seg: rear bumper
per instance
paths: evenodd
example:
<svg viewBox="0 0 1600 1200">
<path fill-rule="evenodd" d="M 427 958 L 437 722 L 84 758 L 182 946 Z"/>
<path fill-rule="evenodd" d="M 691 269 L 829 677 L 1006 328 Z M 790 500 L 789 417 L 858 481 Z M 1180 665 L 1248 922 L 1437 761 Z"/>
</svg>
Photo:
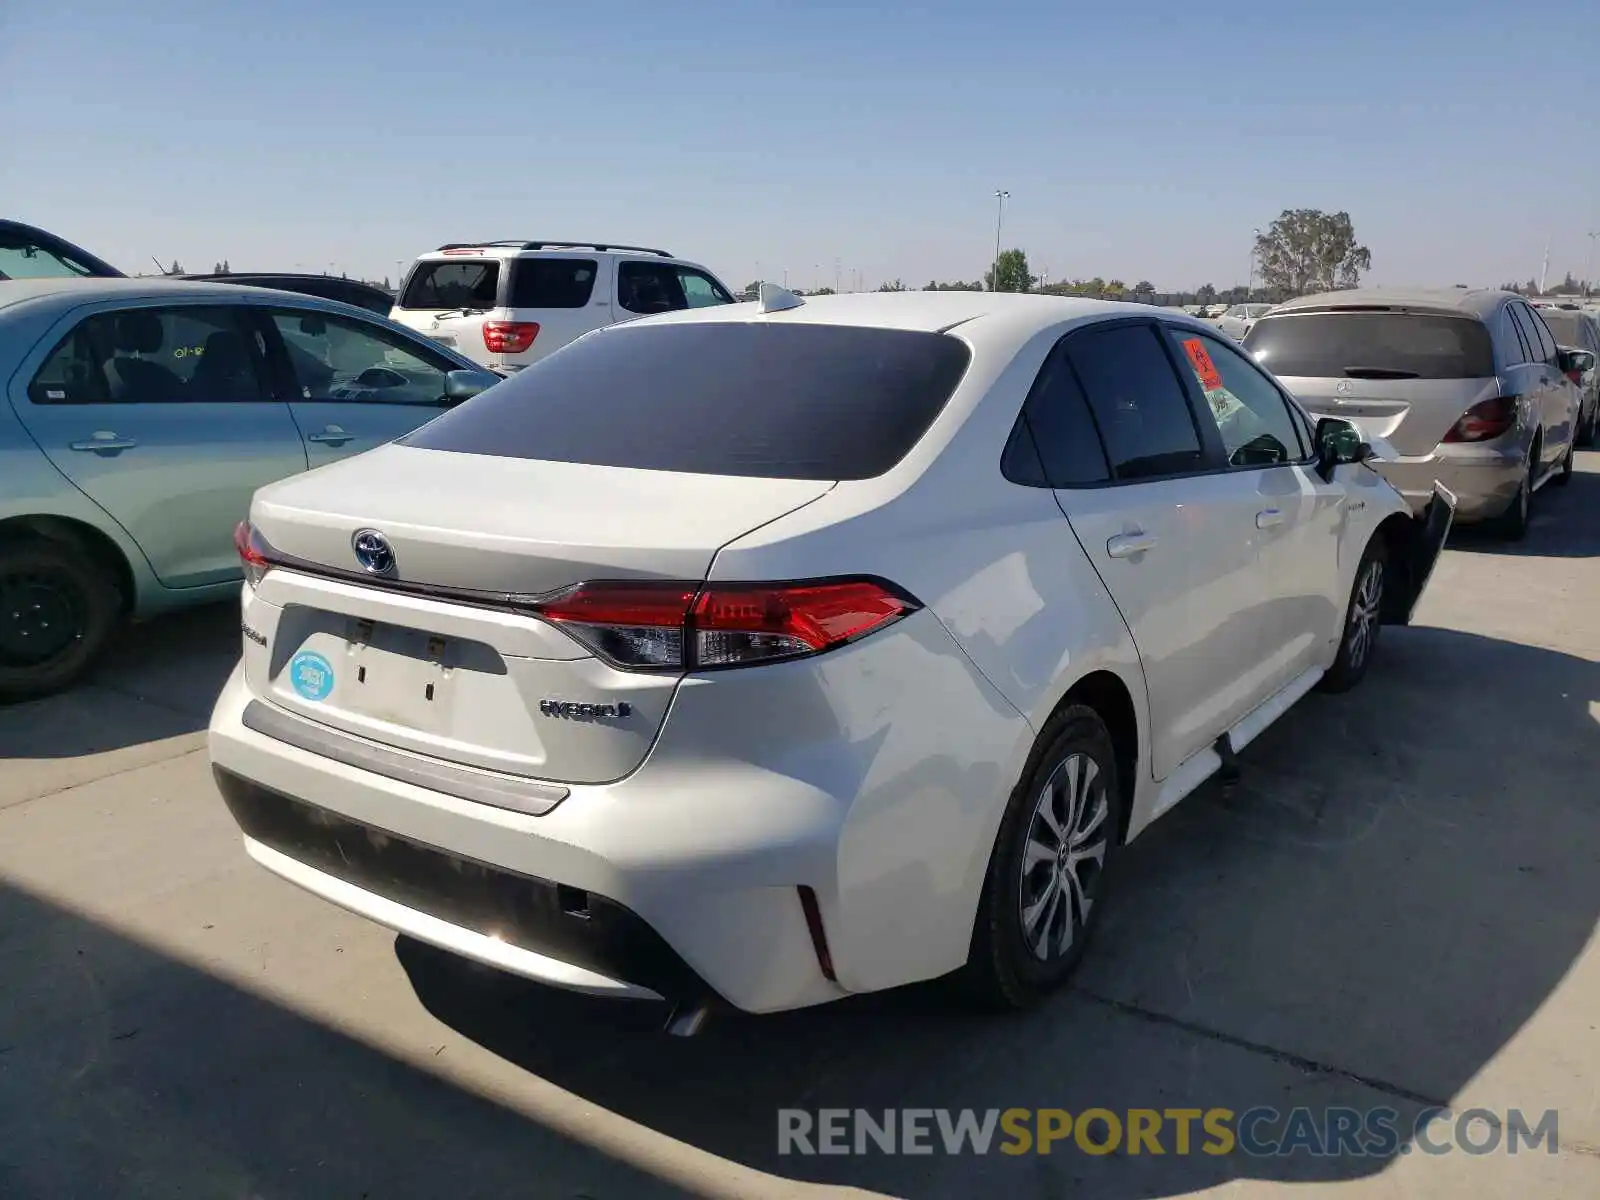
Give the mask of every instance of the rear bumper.
<svg viewBox="0 0 1600 1200">
<path fill-rule="evenodd" d="M 560 802 L 537 812 L 472 797 L 386 763 L 340 759 L 271 735 L 245 711 L 263 704 L 236 669 L 213 711 L 208 744 L 218 784 L 256 862 L 317 895 L 431 944 L 543 983 L 599 994 L 694 1000 L 708 992 L 751 1013 L 794 1008 L 941 975 L 965 962 L 976 903 L 1001 812 L 1032 735 L 1025 720 L 999 696 L 931 614 L 921 613 L 880 634 L 820 658 L 684 681 L 645 764 L 611 784 L 570 784 Z M 801 895 L 804 888 L 814 897 L 828 969 Z"/>
<path fill-rule="evenodd" d="M 1456 498 L 1455 522 L 1459 524 L 1491 519 L 1504 513 L 1514 499 L 1526 472 L 1526 446 L 1516 445 L 1490 449 L 1475 447 L 1440 447 L 1429 455 L 1371 462 L 1371 466 L 1400 492 L 1417 516 L 1423 513 L 1433 496 L 1434 482 L 1442 483 Z"/>
</svg>

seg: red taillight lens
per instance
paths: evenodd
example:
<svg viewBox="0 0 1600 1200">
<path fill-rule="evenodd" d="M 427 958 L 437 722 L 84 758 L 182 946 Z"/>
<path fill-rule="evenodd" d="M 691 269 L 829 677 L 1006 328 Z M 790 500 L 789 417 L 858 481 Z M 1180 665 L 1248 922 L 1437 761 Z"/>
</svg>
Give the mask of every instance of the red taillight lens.
<svg viewBox="0 0 1600 1200">
<path fill-rule="evenodd" d="M 1465 443 L 1485 441 L 1501 436 L 1512 428 L 1516 421 L 1517 411 L 1517 396 L 1502 396 L 1483 401 L 1469 408 L 1442 440 L 1447 443 Z"/>
<path fill-rule="evenodd" d="M 247 519 L 237 524 L 234 536 L 234 544 L 244 570 L 247 582 L 253 587 L 259 583 L 270 564 L 266 554 L 266 544 Z"/>
<path fill-rule="evenodd" d="M 533 322 L 488 321 L 483 324 L 483 339 L 487 350 L 492 353 L 515 354 L 527 351 L 533 344 L 540 331 L 540 324 Z"/>
<path fill-rule="evenodd" d="M 1575 385 L 1582 387 L 1582 373 L 1577 370 L 1569 370 L 1564 373 L 1567 379 Z"/>
<path fill-rule="evenodd" d="M 865 636 L 916 610 L 916 601 L 877 581 L 855 579 L 793 584 L 720 584 L 588 582 L 532 606 L 542 617 L 560 623 L 572 636 L 615 665 L 636 669 L 708 669 L 750 665 L 816 654 Z"/>
</svg>

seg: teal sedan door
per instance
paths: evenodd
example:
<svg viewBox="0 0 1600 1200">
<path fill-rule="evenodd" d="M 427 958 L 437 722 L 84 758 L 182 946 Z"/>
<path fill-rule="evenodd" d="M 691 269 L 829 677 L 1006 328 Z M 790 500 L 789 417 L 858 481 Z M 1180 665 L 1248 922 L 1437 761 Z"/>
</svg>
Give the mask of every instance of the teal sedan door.
<svg viewBox="0 0 1600 1200">
<path fill-rule="evenodd" d="M 225 582 L 240 575 L 232 534 L 258 487 L 306 469 L 304 446 L 286 405 L 272 399 L 265 372 L 265 341 L 243 321 L 242 306 L 170 303 L 98 311 L 80 320 L 58 343 L 13 402 L 21 421 L 61 473 L 117 521 L 140 547 L 160 583 L 173 590 Z"/>
<path fill-rule="evenodd" d="M 446 374 L 463 367 L 399 331 L 373 322 L 319 310 L 274 306 L 266 311 L 268 344 L 278 369 L 289 381 L 278 392 L 287 397 L 293 418 L 305 440 L 307 462 L 313 467 L 368 450 L 403 436 L 444 411 Z"/>
</svg>

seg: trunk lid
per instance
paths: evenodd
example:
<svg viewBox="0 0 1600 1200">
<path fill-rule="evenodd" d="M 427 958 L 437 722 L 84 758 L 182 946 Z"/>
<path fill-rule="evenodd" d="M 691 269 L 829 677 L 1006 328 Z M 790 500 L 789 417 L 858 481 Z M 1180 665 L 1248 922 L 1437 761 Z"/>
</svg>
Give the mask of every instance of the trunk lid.
<svg viewBox="0 0 1600 1200">
<path fill-rule="evenodd" d="M 1313 417 L 1333 416 L 1353 421 L 1366 436 L 1385 439 L 1402 455 L 1417 456 L 1429 454 L 1471 405 L 1501 394 L 1498 378 L 1429 380 L 1398 380 L 1279 377 Z"/>
<path fill-rule="evenodd" d="M 246 604 L 245 674 L 254 692 L 284 710 L 359 738 L 477 770 L 568 783 L 607 783 L 636 769 L 656 735 L 680 676 L 615 669 L 545 620 L 507 601 L 597 579 L 703 580 L 720 546 L 827 493 L 831 481 L 722 477 L 473 455 L 392 445 L 262 489 L 250 515 L 258 534 L 291 566 L 269 570 Z M 386 577 L 366 573 L 352 546 L 358 530 L 379 532 L 394 556 Z"/>
</svg>

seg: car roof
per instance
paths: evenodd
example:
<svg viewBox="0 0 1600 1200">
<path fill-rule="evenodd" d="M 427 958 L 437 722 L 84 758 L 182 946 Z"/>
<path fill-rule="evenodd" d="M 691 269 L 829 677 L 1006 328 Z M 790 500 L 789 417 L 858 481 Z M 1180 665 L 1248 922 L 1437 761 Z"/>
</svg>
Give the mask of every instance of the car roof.
<svg viewBox="0 0 1600 1200">
<path fill-rule="evenodd" d="M 128 300 L 177 298 L 217 298 L 220 289 L 257 304 L 275 297 L 284 302 L 330 306 L 357 312 L 364 311 L 336 300 L 301 293 L 241 284 L 163 277 L 75 278 L 44 278 L 0 281 L 0 309 L 27 301 L 58 302 L 67 307 L 104 300 Z"/>
<path fill-rule="evenodd" d="M 682 310 L 638 318 L 607 328 L 622 329 L 644 324 L 674 324 L 761 321 L 777 324 L 794 323 L 839 325 L 915 331 L 940 332 L 982 320 L 987 328 L 1007 327 L 1011 331 L 1043 330 L 1071 319 L 1123 316 L 1159 317 L 1201 328 L 1210 328 L 1189 315 L 1143 304 L 1032 294 L 941 291 L 906 291 L 853 293 L 804 297 L 801 306 L 765 313 L 757 301 Z"/>
<path fill-rule="evenodd" d="M 1489 316 L 1507 299 L 1514 295 L 1499 289 L 1421 288 L 1358 288 L 1310 295 L 1287 301 L 1276 306 L 1273 316 L 1285 315 L 1304 310 L 1355 307 L 1390 307 L 1436 311 L 1450 311 L 1477 317 Z"/>
</svg>

